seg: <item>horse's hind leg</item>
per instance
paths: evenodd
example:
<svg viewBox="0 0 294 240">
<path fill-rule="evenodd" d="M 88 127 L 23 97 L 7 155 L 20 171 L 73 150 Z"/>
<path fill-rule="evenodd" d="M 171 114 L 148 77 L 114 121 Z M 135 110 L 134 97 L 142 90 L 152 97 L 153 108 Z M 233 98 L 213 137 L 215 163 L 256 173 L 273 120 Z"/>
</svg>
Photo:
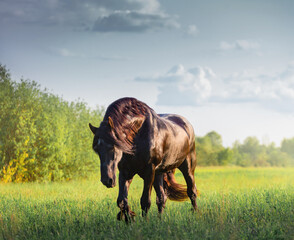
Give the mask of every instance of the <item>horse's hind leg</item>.
<svg viewBox="0 0 294 240">
<path fill-rule="evenodd" d="M 187 193 L 190 199 L 194 210 L 198 209 L 197 208 L 197 204 L 196 200 L 197 196 L 197 190 L 194 177 L 194 173 L 196 166 L 196 153 L 194 149 L 187 157 L 183 163 L 181 164 L 179 168 L 183 175 L 187 184 Z"/>
<path fill-rule="evenodd" d="M 128 193 L 129 187 L 132 181 L 132 179 L 127 180 L 123 175 L 121 172 L 119 175 L 119 195 L 117 200 L 117 204 L 120 209 L 120 211 L 117 216 L 117 219 L 120 220 L 124 219 L 127 223 L 131 220 L 134 220 L 135 213 L 132 211 L 130 209 L 128 205 Z"/>
<path fill-rule="evenodd" d="M 167 199 L 167 197 L 164 190 L 163 181 L 163 175 L 161 172 L 160 174 L 156 174 L 155 177 L 153 185 L 156 192 L 157 197 L 156 198 L 156 203 L 158 207 L 158 213 L 160 214 L 162 213 L 164 208 L 165 208 L 165 204 Z"/>
</svg>

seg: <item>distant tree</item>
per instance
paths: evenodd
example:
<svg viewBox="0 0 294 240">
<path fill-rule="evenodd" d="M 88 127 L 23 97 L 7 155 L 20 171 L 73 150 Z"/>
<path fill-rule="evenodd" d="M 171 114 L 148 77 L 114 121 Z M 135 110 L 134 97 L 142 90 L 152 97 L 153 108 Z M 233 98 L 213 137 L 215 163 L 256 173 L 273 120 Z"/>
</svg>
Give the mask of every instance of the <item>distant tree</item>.
<svg viewBox="0 0 294 240">
<path fill-rule="evenodd" d="M 196 140 L 196 148 L 198 159 L 198 160 L 199 165 L 208 166 L 230 165 L 233 160 L 233 156 L 232 151 L 228 148 L 224 148 L 222 144 L 222 136 L 214 131 L 213 131 L 208 133 L 203 137 L 197 137 Z"/>
<path fill-rule="evenodd" d="M 232 164 L 233 164 L 234 160 L 234 154 L 232 150 L 233 149 L 228 148 L 224 148 L 224 149 L 219 151 L 218 154 L 218 165 L 222 166 L 226 166 Z"/>
<path fill-rule="evenodd" d="M 217 165 L 218 163 L 217 159 L 217 155 L 215 151 L 212 146 L 211 138 L 206 135 L 207 136 L 201 137 L 197 137 L 196 140 L 196 147 L 198 163 L 200 165 L 206 166 Z"/>
<path fill-rule="evenodd" d="M 268 162 L 271 166 L 275 166 L 284 167 L 289 166 L 291 162 L 291 158 L 287 153 L 283 152 L 281 152 L 278 148 L 277 150 L 270 152 L 268 158 Z"/>
<path fill-rule="evenodd" d="M 247 137 L 242 145 L 240 145 L 239 150 L 241 153 L 245 153 L 249 154 L 252 159 L 257 158 L 258 154 L 260 154 L 262 151 L 260 144 L 257 138 L 255 137 Z"/>
<path fill-rule="evenodd" d="M 286 153 L 293 158 L 294 158 L 294 138 L 290 138 L 292 139 L 284 139 L 281 144 L 281 151 Z"/>
<path fill-rule="evenodd" d="M 223 148 L 222 138 L 221 135 L 214 131 L 210 131 L 212 132 L 207 133 L 205 137 L 209 139 L 210 139 L 210 143 L 211 147 L 217 148 L 221 149 L 219 148 Z"/>
<path fill-rule="evenodd" d="M 236 165 L 244 167 L 252 165 L 251 164 L 251 159 L 248 153 L 245 153 L 245 152 L 241 150 L 242 145 L 239 141 L 235 141 L 233 144 L 233 149 L 232 147 L 234 162 Z"/>
<path fill-rule="evenodd" d="M 260 166 L 280 166 L 284 167 L 289 166 L 294 166 L 294 159 L 293 155 L 294 143 L 294 139 L 284 139 L 282 143 L 281 148 L 275 147 L 274 143 L 267 145 L 262 145 L 256 137 L 247 137 L 242 144 L 238 141 L 234 142 L 232 148 L 227 148 L 223 147 L 222 143 L 222 139 L 220 135 L 214 131 L 207 133 L 204 137 L 196 137 L 196 150 L 198 158 L 198 164 L 204 166 L 218 166 L 235 165 L 244 167 L 253 166 L 257 167 Z"/>
<path fill-rule="evenodd" d="M 294 138 L 290 138 L 292 139 L 284 139 L 281 144 L 281 150 L 282 152 L 287 154 L 290 158 L 289 159 L 289 165 L 294 166 Z"/>
</svg>

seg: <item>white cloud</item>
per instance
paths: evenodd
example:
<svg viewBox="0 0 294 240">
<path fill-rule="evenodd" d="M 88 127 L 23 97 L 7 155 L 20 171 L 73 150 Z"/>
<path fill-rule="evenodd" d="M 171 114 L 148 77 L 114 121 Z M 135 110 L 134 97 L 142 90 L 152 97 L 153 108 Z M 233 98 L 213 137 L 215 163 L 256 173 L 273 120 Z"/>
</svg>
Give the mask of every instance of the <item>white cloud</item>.
<svg viewBox="0 0 294 240">
<path fill-rule="evenodd" d="M 52 48 L 50 52 L 54 54 L 65 58 L 88 59 L 98 59 L 104 61 L 126 61 L 130 59 L 117 55 L 110 55 L 108 56 L 104 55 L 88 54 L 90 53 L 84 54 L 86 53 L 71 50 L 67 48 L 62 48 L 56 49 Z"/>
<path fill-rule="evenodd" d="M 77 55 L 77 54 L 65 48 L 61 48 L 63 49 L 58 49 L 57 51 L 60 56 L 65 57 L 76 57 Z"/>
<path fill-rule="evenodd" d="M 286 67 L 285 70 L 277 74 L 271 76 L 269 75 L 252 75 L 245 73 L 235 74 L 224 79 L 224 85 L 229 90 L 228 99 L 234 99 L 237 101 L 254 101 L 266 105 L 270 103 L 274 106 L 280 103 L 281 110 L 287 108 L 291 109 L 294 102 L 294 66 L 291 64 Z"/>
<path fill-rule="evenodd" d="M 220 49 L 223 50 L 247 50 L 258 49 L 260 46 L 258 42 L 249 40 L 236 40 L 235 42 L 229 43 L 225 41 L 220 42 Z"/>
<path fill-rule="evenodd" d="M 238 73 L 223 78 L 217 92 L 214 92 L 215 100 L 220 102 L 237 103 L 254 103 L 265 108 L 280 112 L 294 113 L 294 69 L 293 65 L 288 65 L 285 70 L 273 75 L 261 74 L 254 74 L 246 72 Z"/>
<path fill-rule="evenodd" d="M 266 108 L 281 112 L 294 112 L 294 64 L 292 63 L 281 72 L 272 76 L 268 75 L 253 74 L 247 71 L 241 73 L 237 73 L 224 77 L 217 76 L 210 68 L 198 66 L 187 70 L 183 65 L 178 65 L 170 69 L 167 73 L 151 78 L 137 78 L 136 81 L 151 81 L 159 83 L 159 93 L 157 101 L 157 105 L 206 105 L 212 103 L 227 103 L 232 104 L 253 103 Z"/>
<path fill-rule="evenodd" d="M 210 80 L 216 76 L 211 69 L 204 67 L 197 67 L 189 69 L 185 69 L 183 65 L 177 65 L 170 69 L 166 74 L 152 78 L 154 79 L 151 80 L 159 83 L 159 94 L 157 103 L 160 105 L 196 105 L 201 104 L 206 101 L 210 97 L 212 88 Z M 137 81 L 149 81 L 149 79 L 137 78 Z"/>
<path fill-rule="evenodd" d="M 199 32 L 199 31 L 196 25 L 189 25 L 187 29 L 187 32 L 186 33 L 190 36 L 196 36 Z"/>
<path fill-rule="evenodd" d="M 159 11 L 160 13 L 160 2 L 159 4 L 158 0 L 148 0 L 150 1 L 142 0 L 130 0 L 128 1 L 129 3 L 136 2 L 137 2 L 141 4 L 140 11 L 143 13 L 152 13 L 157 12 Z"/>
</svg>

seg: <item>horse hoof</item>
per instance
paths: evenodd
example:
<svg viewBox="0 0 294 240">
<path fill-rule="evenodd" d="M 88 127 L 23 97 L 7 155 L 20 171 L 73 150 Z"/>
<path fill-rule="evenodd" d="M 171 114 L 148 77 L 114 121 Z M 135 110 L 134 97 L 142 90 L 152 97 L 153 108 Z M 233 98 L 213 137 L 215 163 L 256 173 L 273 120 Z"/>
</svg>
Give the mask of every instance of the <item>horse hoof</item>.
<svg viewBox="0 0 294 240">
<path fill-rule="evenodd" d="M 124 215 L 122 211 L 120 211 L 117 215 L 117 220 L 119 221 L 123 220 Z"/>
<path fill-rule="evenodd" d="M 136 216 L 135 212 L 134 212 L 130 210 L 128 213 L 125 213 L 121 211 L 117 214 L 117 220 L 119 220 L 119 221 L 123 220 L 127 223 L 136 221 L 135 220 L 135 216 Z"/>
<path fill-rule="evenodd" d="M 191 212 L 194 213 L 199 213 L 200 212 L 198 208 L 198 207 L 194 208 L 191 208 Z"/>
<path fill-rule="evenodd" d="M 133 219 L 136 215 L 136 213 L 130 210 L 129 211 L 129 214 Z"/>
<path fill-rule="evenodd" d="M 136 216 L 135 212 L 134 212 L 130 210 L 129 211 L 129 212 L 125 214 L 125 221 L 127 224 L 131 222 L 135 222 L 135 216 Z"/>
</svg>

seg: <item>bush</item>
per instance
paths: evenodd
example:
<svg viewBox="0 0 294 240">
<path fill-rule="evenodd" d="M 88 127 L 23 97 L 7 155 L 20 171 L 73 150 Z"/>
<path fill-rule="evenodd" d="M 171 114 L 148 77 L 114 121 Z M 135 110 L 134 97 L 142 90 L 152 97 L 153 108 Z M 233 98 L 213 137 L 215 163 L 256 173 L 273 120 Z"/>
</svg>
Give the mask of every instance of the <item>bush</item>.
<svg viewBox="0 0 294 240">
<path fill-rule="evenodd" d="M 9 182 L 45 181 L 68 180 L 77 177 L 85 177 L 93 172 L 98 170 L 98 159 L 91 149 L 92 143 L 92 134 L 88 127 L 88 123 L 92 122 L 98 125 L 104 114 L 104 108 L 98 107 L 94 110 L 90 109 L 86 103 L 80 101 L 74 102 L 68 102 L 46 90 L 42 90 L 36 82 L 22 79 L 18 82 L 12 81 L 9 73 L 5 67 L 0 64 L 0 170 L 0 176 L 4 181 Z"/>
</svg>

